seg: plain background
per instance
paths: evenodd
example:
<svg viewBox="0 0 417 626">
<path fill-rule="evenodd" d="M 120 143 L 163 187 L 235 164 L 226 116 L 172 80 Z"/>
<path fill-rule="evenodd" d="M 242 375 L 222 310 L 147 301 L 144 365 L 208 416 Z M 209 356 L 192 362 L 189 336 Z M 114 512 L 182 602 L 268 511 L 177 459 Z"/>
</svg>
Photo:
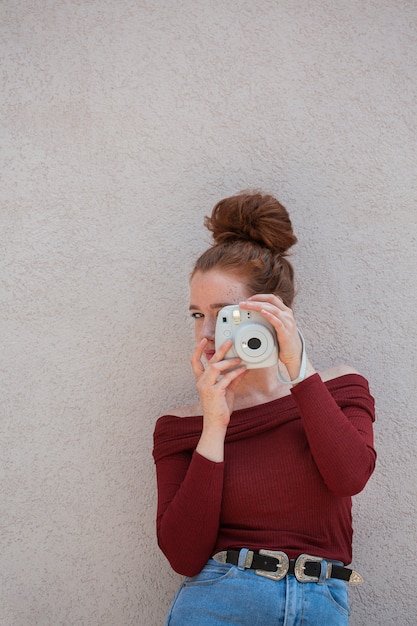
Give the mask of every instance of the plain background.
<svg viewBox="0 0 417 626">
<path fill-rule="evenodd" d="M 156 418 L 169 408 L 195 399 L 189 360 L 193 344 L 188 308 L 188 276 L 194 259 L 210 242 L 202 220 L 220 198 L 250 187 L 274 193 L 289 209 L 299 241 L 292 257 L 297 273 L 296 315 L 305 335 L 311 360 L 320 369 L 345 361 L 367 376 L 377 405 L 376 442 L 379 456 L 376 472 L 354 505 L 354 566 L 365 576 L 366 584 L 352 590 L 352 626 L 415 625 L 416 481 L 416 342 L 417 8 L 414 0 L 273 0 L 38 0 L 0 1 L 1 158 L 0 273 L 1 334 L 1 553 L 0 624 L 7 626 L 160 626 L 179 581 L 156 546 L 154 523 L 156 500 L 151 438 Z"/>
</svg>

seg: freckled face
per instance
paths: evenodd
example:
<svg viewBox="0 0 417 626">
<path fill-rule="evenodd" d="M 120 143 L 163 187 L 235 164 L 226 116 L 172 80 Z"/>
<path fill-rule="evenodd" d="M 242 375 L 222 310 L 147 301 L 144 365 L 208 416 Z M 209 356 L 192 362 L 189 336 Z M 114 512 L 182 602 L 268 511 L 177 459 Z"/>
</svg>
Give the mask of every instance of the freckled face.
<svg viewBox="0 0 417 626">
<path fill-rule="evenodd" d="M 251 295 L 243 278 L 235 274 L 213 269 L 205 272 L 197 271 L 190 281 L 190 310 L 195 326 L 195 338 L 197 343 L 205 337 L 208 341 L 205 352 L 205 356 L 208 361 L 214 354 L 214 340 L 217 315 L 220 309 L 227 305 L 236 304 L 246 299 Z"/>
</svg>

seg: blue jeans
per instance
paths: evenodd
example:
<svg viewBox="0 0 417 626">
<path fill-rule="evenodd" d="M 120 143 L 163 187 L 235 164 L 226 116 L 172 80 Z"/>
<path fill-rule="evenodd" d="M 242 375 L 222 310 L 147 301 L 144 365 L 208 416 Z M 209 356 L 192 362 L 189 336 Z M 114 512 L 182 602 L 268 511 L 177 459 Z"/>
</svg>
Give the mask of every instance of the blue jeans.
<svg viewBox="0 0 417 626">
<path fill-rule="evenodd" d="M 300 582 L 290 574 L 281 580 L 276 581 L 257 575 L 254 570 L 244 570 L 230 564 L 222 564 L 210 559 L 201 572 L 193 578 L 185 578 L 172 603 L 165 626 L 335 626 L 348 626 L 349 610 L 347 586 L 344 581 L 332 579 L 317 583 L 313 582 Z"/>
</svg>

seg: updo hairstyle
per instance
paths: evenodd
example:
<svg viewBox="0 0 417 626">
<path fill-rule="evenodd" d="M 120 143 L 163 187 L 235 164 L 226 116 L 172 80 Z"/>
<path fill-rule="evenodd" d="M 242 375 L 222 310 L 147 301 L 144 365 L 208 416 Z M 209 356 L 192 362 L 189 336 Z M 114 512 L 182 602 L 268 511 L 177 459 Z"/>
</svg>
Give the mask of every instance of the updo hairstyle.
<svg viewBox="0 0 417 626">
<path fill-rule="evenodd" d="M 251 295 L 259 293 L 273 293 L 280 296 L 285 304 L 291 308 L 294 297 L 294 269 L 286 258 L 289 248 L 297 242 L 287 210 L 277 199 L 270 195 L 259 192 L 243 192 L 219 201 L 214 207 L 210 217 L 206 217 L 204 223 L 207 229 L 212 232 L 213 244 L 196 261 L 192 275 L 198 271 L 205 272 L 215 268 L 233 273 L 244 278 Z"/>
</svg>

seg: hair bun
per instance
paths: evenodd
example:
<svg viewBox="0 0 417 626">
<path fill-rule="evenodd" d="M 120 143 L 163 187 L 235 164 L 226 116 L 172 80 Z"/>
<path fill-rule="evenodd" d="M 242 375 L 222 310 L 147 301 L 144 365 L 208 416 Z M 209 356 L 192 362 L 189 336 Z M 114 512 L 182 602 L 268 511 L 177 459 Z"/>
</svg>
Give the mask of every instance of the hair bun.
<svg viewBox="0 0 417 626">
<path fill-rule="evenodd" d="M 297 242 L 287 210 L 277 199 L 270 195 L 259 192 L 244 192 L 221 200 L 214 206 L 211 216 L 205 218 L 205 226 L 212 232 L 215 245 L 239 240 L 250 241 L 261 246 L 269 248 L 273 252 L 282 256 L 286 254 L 290 247 Z"/>
</svg>

